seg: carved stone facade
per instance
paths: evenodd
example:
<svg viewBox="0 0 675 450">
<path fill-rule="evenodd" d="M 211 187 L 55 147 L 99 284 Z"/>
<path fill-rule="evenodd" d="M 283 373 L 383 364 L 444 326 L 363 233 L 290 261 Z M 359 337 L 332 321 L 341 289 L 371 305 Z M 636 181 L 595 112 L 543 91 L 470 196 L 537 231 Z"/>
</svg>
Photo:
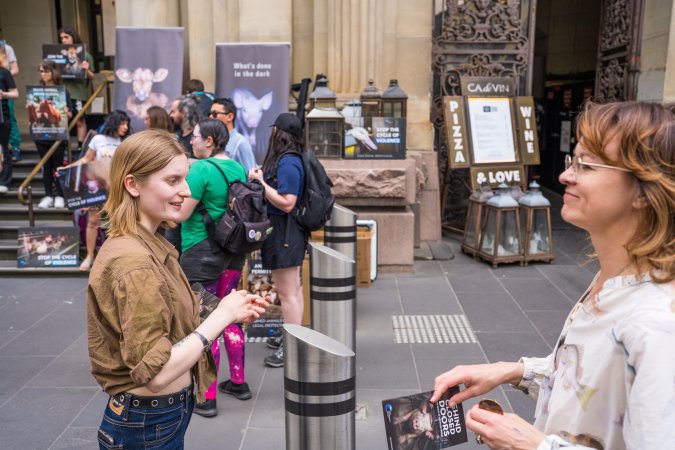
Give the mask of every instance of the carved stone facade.
<svg viewBox="0 0 675 450">
<path fill-rule="evenodd" d="M 635 99 L 637 92 L 637 75 L 639 71 L 639 60 L 641 33 L 641 24 L 643 12 L 643 0 L 602 0 L 602 5 L 598 59 L 596 74 L 596 96 L 607 101 L 628 100 Z"/>
</svg>

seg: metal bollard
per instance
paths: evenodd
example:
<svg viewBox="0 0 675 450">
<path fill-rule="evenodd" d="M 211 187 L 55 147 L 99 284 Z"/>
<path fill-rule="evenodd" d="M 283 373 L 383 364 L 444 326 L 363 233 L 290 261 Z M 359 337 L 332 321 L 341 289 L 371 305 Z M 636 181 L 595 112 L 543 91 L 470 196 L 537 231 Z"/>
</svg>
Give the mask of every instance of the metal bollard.
<svg viewBox="0 0 675 450">
<path fill-rule="evenodd" d="M 311 328 L 336 340 L 355 351 L 356 335 L 356 269 L 354 260 L 335 250 L 316 243 L 310 243 L 310 290 Z"/>
<path fill-rule="evenodd" d="M 356 406 L 355 383 L 355 353 L 340 342 L 308 328 L 292 324 L 285 324 L 283 333 L 284 345 L 284 378 L 286 450 L 355 450 L 355 410 Z"/>
<path fill-rule="evenodd" d="M 357 252 L 356 213 L 340 205 L 335 204 L 330 219 L 324 226 L 324 244 L 329 247 L 342 253 L 356 262 Z"/>
</svg>

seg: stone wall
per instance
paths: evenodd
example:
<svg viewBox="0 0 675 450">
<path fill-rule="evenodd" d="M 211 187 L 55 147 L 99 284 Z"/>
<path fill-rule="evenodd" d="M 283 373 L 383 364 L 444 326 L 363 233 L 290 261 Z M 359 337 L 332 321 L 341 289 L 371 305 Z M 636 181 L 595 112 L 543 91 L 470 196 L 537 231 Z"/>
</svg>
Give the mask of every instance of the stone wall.
<svg viewBox="0 0 675 450">
<path fill-rule="evenodd" d="M 215 44 L 222 42 L 290 42 L 292 53 L 291 81 L 298 82 L 304 77 L 314 78 L 317 73 L 324 73 L 329 77 L 331 89 L 343 100 L 356 98 L 372 77 L 380 89 L 384 89 L 391 78 L 396 78 L 409 96 L 407 137 L 409 149 L 432 150 L 433 133 L 429 118 L 430 107 L 431 27 L 431 0 L 278 0 L 117 0 L 117 24 L 121 26 L 182 26 L 186 28 L 189 77 L 202 79 L 208 89 L 213 90 L 215 81 Z"/>
</svg>

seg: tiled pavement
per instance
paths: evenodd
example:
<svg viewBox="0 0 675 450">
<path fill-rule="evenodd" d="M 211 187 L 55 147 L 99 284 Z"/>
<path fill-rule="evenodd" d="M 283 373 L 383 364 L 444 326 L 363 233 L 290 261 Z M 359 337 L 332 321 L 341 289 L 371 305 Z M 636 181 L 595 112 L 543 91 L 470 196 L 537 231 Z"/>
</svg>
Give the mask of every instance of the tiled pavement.
<svg viewBox="0 0 675 450">
<path fill-rule="evenodd" d="M 584 264 L 586 242 L 583 233 L 566 226 L 557 217 L 554 221 L 555 264 L 535 264 L 527 267 L 505 266 L 495 270 L 460 253 L 456 240 L 447 241 L 457 252 L 452 261 L 416 261 L 414 275 L 380 275 L 371 288 L 358 291 L 357 362 L 357 404 L 366 406 L 366 414 L 356 421 L 356 449 L 385 449 L 384 424 L 380 409 L 380 400 L 432 389 L 434 376 L 456 365 L 515 359 L 522 355 L 544 355 L 550 352 L 566 314 L 593 276 L 594 264 Z M 106 399 L 88 372 L 85 327 L 85 297 L 86 279 L 0 279 L 0 446 L 4 449 L 96 449 L 96 431 Z M 254 393 L 253 399 L 243 402 L 223 395 L 218 398 L 219 416 L 210 420 L 194 415 L 186 437 L 187 449 L 284 449 L 283 369 L 267 369 L 261 362 L 268 350 L 262 343 L 247 345 L 247 380 Z M 418 314 L 464 314 L 476 333 L 477 343 L 445 344 L 395 344 L 391 316 Z M 507 387 L 488 394 L 510 409 L 532 420 L 533 404 L 519 392 Z M 471 440 L 459 448 L 480 448 Z M 222 379 L 227 379 L 227 363 L 221 369 Z"/>
</svg>

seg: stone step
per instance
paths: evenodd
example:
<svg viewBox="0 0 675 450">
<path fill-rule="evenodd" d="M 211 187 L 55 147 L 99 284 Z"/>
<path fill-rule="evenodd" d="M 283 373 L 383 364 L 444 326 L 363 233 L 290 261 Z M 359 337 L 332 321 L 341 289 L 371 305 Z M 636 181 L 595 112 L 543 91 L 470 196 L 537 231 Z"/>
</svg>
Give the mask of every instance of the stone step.
<svg viewBox="0 0 675 450">
<path fill-rule="evenodd" d="M 0 205 L 5 204 L 19 204 L 18 199 L 18 187 L 13 187 L 5 194 L 0 195 Z M 41 183 L 41 186 L 34 188 L 32 191 L 34 208 L 35 206 L 36 208 L 41 198 L 45 196 L 45 192 L 44 188 Z M 23 194 L 28 198 L 27 197 L 27 193 Z"/>
<path fill-rule="evenodd" d="M 80 271 L 78 267 L 71 267 L 67 268 L 61 267 L 29 268 L 18 268 L 17 266 L 16 259 L 12 260 L 0 260 L 0 277 L 45 277 L 46 275 L 52 277 L 71 277 L 76 276 L 87 277 L 90 273 L 86 271 Z"/>
<path fill-rule="evenodd" d="M 22 228 L 29 227 L 28 220 L 4 220 L 0 219 L 0 240 L 17 240 L 17 232 L 18 228 Z M 72 216 L 69 216 L 67 220 L 36 220 L 41 218 L 36 216 L 35 226 L 38 227 L 50 226 L 65 227 L 73 226 Z"/>
<path fill-rule="evenodd" d="M 13 220 L 23 220 L 28 221 L 28 206 L 20 205 L 22 204 L 16 203 L 0 204 L 0 221 Z M 35 220 L 47 220 L 64 221 L 71 217 L 73 213 L 66 208 L 60 208 L 40 209 L 34 208 L 34 212 Z"/>
<path fill-rule="evenodd" d="M 0 261 L 7 260 L 11 260 L 17 257 L 18 244 L 17 240 L 5 239 L 0 239 Z"/>
</svg>

